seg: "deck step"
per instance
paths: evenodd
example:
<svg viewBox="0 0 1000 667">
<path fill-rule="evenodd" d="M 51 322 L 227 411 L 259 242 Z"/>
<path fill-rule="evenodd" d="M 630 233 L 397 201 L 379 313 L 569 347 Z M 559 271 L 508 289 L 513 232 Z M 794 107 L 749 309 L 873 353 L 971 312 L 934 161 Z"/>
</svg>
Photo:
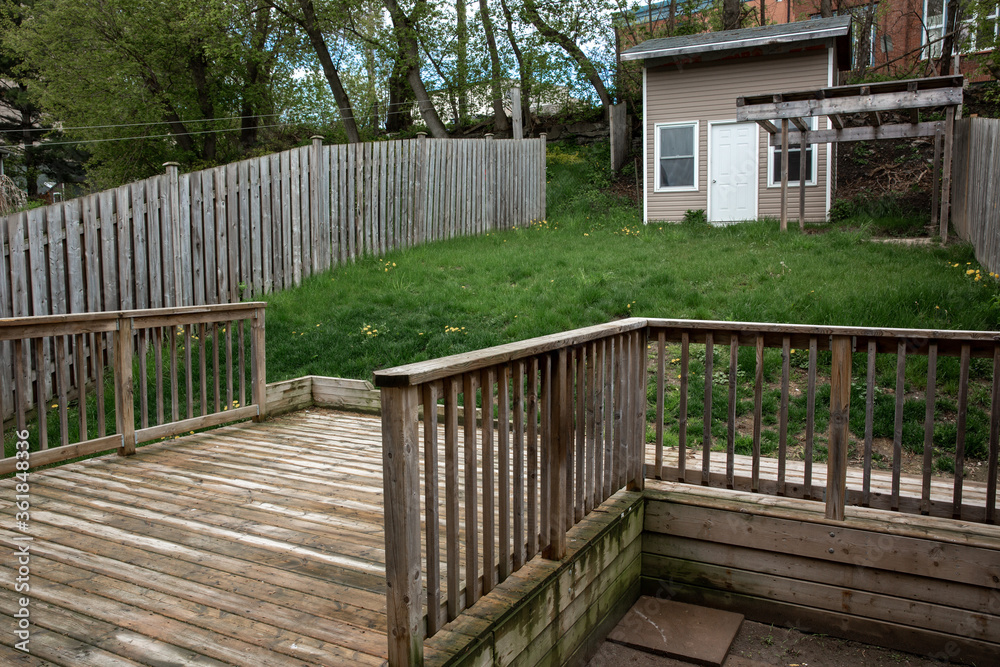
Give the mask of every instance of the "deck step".
<svg viewBox="0 0 1000 667">
<path fill-rule="evenodd" d="M 642 596 L 608 636 L 609 641 L 640 650 L 701 665 L 716 667 L 723 664 L 744 617 L 740 614 L 661 599 L 650 596 Z"/>
</svg>

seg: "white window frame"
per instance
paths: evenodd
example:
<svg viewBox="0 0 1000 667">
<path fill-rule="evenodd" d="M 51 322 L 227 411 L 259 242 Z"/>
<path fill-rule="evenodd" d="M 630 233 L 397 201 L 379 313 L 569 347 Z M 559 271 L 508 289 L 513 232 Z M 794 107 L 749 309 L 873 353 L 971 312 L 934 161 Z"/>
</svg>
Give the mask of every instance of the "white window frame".
<svg viewBox="0 0 1000 667">
<path fill-rule="evenodd" d="M 685 121 L 681 122 L 659 123 L 654 126 L 655 159 L 654 168 L 654 192 L 695 192 L 699 190 L 699 175 L 700 163 L 699 159 L 700 147 L 700 121 Z M 678 127 L 691 127 L 694 134 L 693 149 L 693 186 L 660 186 L 660 179 L 660 129 L 665 128 L 675 128 Z"/>
<path fill-rule="evenodd" d="M 770 145 L 770 141 L 768 141 L 767 180 L 767 188 L 781 187 L 781 179 L 773 180 L 773 173 L 775 162 L 775 153 L 777 149 L 780 156 L 780 149 Z M 806 181 L 806 187 L 817 186 L 818 166 L 818 148 L 820 144 L 813 143 L 809 145 L 811 152 L 811 167 L 812 177 Z M 798 173 L 793 174 L 789 169 L 788 186 L 799 187 Z M 816 117 L 811 117 L 804 119 L 808 126 L 814 131 L 816 130 Z M 800 149 L 790 146 L 789 153 L 793 152 Z M 790 132 L 794 130 L 795 126 L 789 123 Z"/>
<path fill-rule="evenodd" d="M 928 14 L 928 7 L 930 0 L 924 0 L 923 4 L 922 17 L 924 30 L 922 32 L 922 43 L 923 47 L 922 56 L 923 59 L 934 58 L 940 57 L 942 41 L 939 39 L 943 34 L 946 23 L 947 4 L 947 0 L 941 0 L 942 4 L 942 11 L 940 15 L 940 22 L 931 23 Z M 938 41 L 932 44 L 929 43 L 936 38 Z"/>
</svg>

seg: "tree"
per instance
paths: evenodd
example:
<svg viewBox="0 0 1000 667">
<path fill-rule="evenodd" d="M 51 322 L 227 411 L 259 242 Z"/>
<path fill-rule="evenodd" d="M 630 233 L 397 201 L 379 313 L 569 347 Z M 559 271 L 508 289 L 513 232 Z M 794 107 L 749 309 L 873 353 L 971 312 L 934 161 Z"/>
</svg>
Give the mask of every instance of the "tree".
<svg viewBox="0 0 1000 667">
<path fill-rule="evenodd" d="M 502 84 L 503 74 L 496 41 L 495 32 L 489 10 L 488 0 L 479 0 L 480 10 L 480 17 L 484 30 L 490 62 L 490 90 L 494 112 L 494 128 L 498 131 L 507 131 L 510 126 L 504 109 Z"/>
<path fill-rule="evenodd" d="M 421 61 L 417 37 L 417 28 L 423 15 L 429 11 L 427 0 L 416 0 L 412 15 L 405 14 L 396 0 L 385 0 L 385 5 L 393 24 L 395 37 L 400 47 L 400 51 L 403 56 L 402 66 L 406 78 L 415 96 L 419 111 L 431 135 L 436 138 L 446 138 L 448 133 L 436 110 L 424 84 L 420 70 Z"/>
</svg>

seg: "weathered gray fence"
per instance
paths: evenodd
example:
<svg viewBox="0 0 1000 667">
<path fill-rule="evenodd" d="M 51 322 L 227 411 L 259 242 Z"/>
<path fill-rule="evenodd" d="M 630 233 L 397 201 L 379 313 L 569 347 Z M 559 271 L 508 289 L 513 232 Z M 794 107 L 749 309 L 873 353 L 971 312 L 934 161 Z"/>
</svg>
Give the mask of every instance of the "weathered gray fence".
<svg viewBox="0 0 1000 667">
<path fill-rule="evenodd" d="M 989 271 L 1000 273 L 1000 119 L 968 118 L 957 122 L 955 128 L 953 206 L 952 221 L 959 236 L 974 245 L 976 257 Z"/>
<path fill-rule="evenodd" d="M 188 174 L 179 174 L 176 165 L 167 165 L 166 174 L 69 201 L 0 219 L 0 318 L 141 309 L 236 302 L 300 284 L 304 278 L 364 255 L 376 255 L 429 241 L 516 227 L 545 216 L 545 140 L 421 139 L 325 147 L 317 137 L 313 145 Z M 9 417 L 13 387 L 10 343 L 0 341 L 0 413 Z M 52 375 L 44 380 L 50 389 L 56 380 Z"/>
</svg>

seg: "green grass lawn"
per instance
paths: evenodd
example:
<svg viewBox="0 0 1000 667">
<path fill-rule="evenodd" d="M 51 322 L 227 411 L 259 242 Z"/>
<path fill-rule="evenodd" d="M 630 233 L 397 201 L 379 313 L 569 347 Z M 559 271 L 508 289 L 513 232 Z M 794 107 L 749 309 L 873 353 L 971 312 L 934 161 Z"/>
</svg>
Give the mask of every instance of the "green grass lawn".
<svg viewBox="0 0 1000 667">
<path fill-rule="evenodd" d="M 996 329 L 998 320 L 990 301 L 998 292 L 997 282 L 986 274 L 966 273 L 979 268 L 968 245 L 909 247 L 869 242 L 879 221 L 869 215 L 860 220 L 780 233 L 774 220 L 715 228 L 696 223 L 642 225 L 640 208 L 606 193 L 607 175 L 600 150 L 549 148 L 548 218 L 523 229 L 432 244 L 378 258 L 368 258 L 308 280 L 300 288 L 267 297 L 267 379 L 274 381 L 312 374 L 370 379 L 374 370 L 636 315 L 659 317 L 923 328 Z"/>
</svg>

